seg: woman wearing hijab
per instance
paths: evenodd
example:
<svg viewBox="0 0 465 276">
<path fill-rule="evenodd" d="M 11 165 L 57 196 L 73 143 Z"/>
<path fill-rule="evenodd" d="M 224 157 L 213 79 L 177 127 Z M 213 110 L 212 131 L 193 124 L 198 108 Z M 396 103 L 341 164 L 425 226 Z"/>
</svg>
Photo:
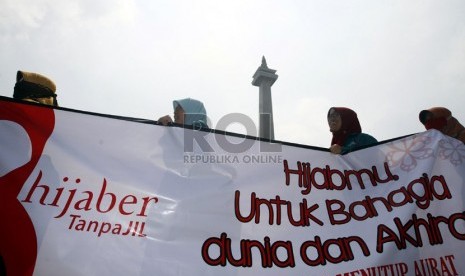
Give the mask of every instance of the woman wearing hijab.
<svg viewBox="0 0 465 276">
<path fill-rule="evenodd" d="M 21 71 L 18 71 L 16 78 L 16 85 L 15 83 L 13 98 L 21 100 L 33 102 L 47 105 L 58 106 L 56 91 L 56 85 L 52 80 L 45 76 L 37 73 Z"/>
<path fill-rule="evenodd" d="M 333 107 L 329 109 L 327 117 L 330 130 L 333 134 L 330 151 L 335 154 L 344 154 L 366 145 L 377 143 L 377 140 L 373 137 L 367 134 L 361 132 L 361 127 L 356 113 L 351 109 L 343 107 Z"/>
<path fill-rule="evenodd" d="M 191 125 L 197 128 L 208 128 L 206 110 L 202 102 L 189 98 L 185 99 L 177 100 L 173 101 L 174 116 L 174 123 L 182 125 Z M 163 125 L 168 125 L 173 123 L 172 118 L 168 115 L 162 117 L 157 121 Z"/>
<path fill-rule="evenodd" d="M 419 118 L 421 122 L 427 130 L 432 129 L 436 129 L 444 134 L 459 140 L 465 143 L 465 128 L 460 124 L 456 118 L 452 116 L 451 111 L 446 108 L 442 107 L 434 107 L 427 110 L 422 110 L 419 114 Z"/>
</svg>

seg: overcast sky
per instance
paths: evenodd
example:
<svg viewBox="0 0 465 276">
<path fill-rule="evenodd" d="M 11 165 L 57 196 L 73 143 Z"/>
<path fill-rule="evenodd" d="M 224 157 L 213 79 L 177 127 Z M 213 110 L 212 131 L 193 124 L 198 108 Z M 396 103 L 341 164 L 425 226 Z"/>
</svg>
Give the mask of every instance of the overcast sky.
<svg viewBox="0 0 465 276">
<path fill-rule="evenodd" d="M 61 1 L 57 0 L 0 0 L 0 95 L 12 96 L 17 70 L 38 72 L 48 76 L 56 82 L 60 106 L 101 113 L 149 119 L 155 119 L 173 112 L 171 100 L 192 97 L 204 102 L 213 127 L 226 113 L 241 112 L 258 123 L 258 88 L 251 85 L 252 76 L 265 55 L 269 68 L 276 69 L 279 76 L 272 89 L 276 139 L 315 146 L 328 147 L 331 139 L 326 120 L 327 111 L 332 106 L 347 106 L 357 111 L 364 132 L 369 133 L 380 141 L 425 130 L 418 120 L 418 111 L 434 106 L 446 106 L 460 122 L 465 123 L 465 0 L 386 0 L 372 1 L 288 0 L 236 0 L 232 1 L 212 0 L 104 0 Z M 232 125 L 226 130 L 245 133 L 245 129 L 239 125 Z"/>
</svg>

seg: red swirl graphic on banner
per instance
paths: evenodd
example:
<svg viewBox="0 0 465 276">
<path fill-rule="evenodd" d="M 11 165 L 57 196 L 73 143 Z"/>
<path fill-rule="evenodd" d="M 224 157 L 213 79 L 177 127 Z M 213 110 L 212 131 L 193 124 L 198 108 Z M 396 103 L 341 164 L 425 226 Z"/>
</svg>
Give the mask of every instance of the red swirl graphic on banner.
<svg viewBox="0 0 465 276">
<path fill-rule="evenodd" d="M 6 120 L 14 122 L 23 127 L 29 137 L 31 144 L 31 157 L 29 161 L 23 165 L 9 172 L 0 178 L 0 218 L 2 226 L 0 228 L 0 253 L 6 267 L 6 275 L 32 275 L 34 270 L 37 254 L 37 240 L 34 226 L 27 212 L 17 198 L 20 191 L 39 161 L 46 142 L 52 133 L 54 128 L 55 121 L 54 110 L 50 108 L 17 103 L 0 101 L 0 120 Z"/>
</svg>

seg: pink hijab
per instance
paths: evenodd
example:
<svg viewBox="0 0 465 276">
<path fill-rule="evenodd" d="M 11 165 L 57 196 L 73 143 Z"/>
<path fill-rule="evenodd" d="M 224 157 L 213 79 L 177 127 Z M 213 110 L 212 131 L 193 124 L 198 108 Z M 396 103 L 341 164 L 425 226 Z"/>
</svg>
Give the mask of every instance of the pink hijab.
<svg viewBox="0 0 465 276">
<path fill-rule="evenodd" d="M 440 131 L 444 134 L 457 139 L 465 143 L 465 128 L 460 124 L 456 118 L 452 116 L 451 111 L 446 108 L 442 107 L 434 107 L 427 110 L 422 110 L 419 114 L 419 118 L 422 123 L 426 129 L 435 129 Z"/>
</svg>

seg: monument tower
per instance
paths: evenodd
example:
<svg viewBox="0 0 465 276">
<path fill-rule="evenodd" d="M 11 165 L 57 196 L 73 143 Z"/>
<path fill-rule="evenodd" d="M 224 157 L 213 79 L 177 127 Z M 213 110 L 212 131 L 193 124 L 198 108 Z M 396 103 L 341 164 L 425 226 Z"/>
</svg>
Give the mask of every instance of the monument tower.
<svg viewBox="0 0 465 276">
<path fill-rule="evenodd" d="M 268 68 L 265 57 L 263 56 L 261 65 L 256 71 L 253 76 L 252 85 L 259 87 L 259 137 L 274 140 L 274 132 L 273 115 L 272 106 L 271 87 L 279 76 L 275 74 L 276 70 Z"/>
</svg>

